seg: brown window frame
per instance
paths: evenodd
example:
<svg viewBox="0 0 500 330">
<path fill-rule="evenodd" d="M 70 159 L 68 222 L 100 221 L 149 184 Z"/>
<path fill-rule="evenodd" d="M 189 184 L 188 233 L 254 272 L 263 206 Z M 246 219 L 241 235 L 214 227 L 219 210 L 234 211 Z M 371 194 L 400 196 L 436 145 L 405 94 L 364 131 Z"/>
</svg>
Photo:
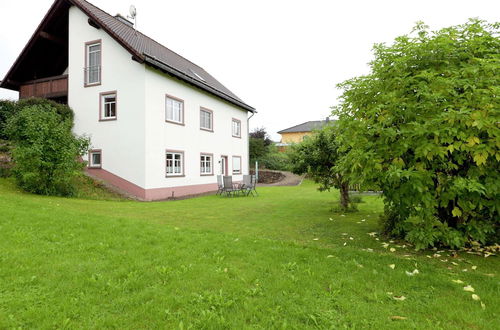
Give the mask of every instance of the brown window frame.
<svg viewBox="0 0 500 330">
<path fill-rule="evenodd" d="M 112 121 L 117 120 L 118 110 L 118 102 L 117 91 L 109 91 L 107 92 L 103 92 L 99 94 L 99 121 Z M 103 100 L 105 96 L 109 95 L 113 95 L 114 93 L 115 97 L 115 116 L 113 117 L 108 117 L 110 118 L 103 117 L 103 113 L 104 107 Z"/>
<path fill-rule="evenodd" d="M 185 104 L 184 100 L 174 96 L 167 94 L 165 94 L 165 122 L 183 126 L 185 125 Z M 180 102 L 182 106 L 181 113 L 182 121 L 180 122 L 175 121 L 167 118 L 167 99 L 171 99 L 175 101 Z"/>
<path fill-rule="evenodd" d="M 102 84 L 102 54 L 103 50 L 102 43 L 102 39 L 98 39 L 98 40 L 89 41 L 84 43 L 84 56 L 85 60 L 84 73 L 84 87 L 91 87 L 98 86 Z M 89 62 L 88 55 L 88 47 L 96 44 L 100 44 L 99 60 L 100 64 L 99 71 L 99 81 L 94 83 L 88 83 L 87 75 L 88 65 L 88 60 Z"/>
<path fill-rule="evenodd" d="M 96 169 L 101 169 L 102 167 L 103 160 L 102 153 L 102 149 L 90 149 L 88 152 L 88 163 L 87 167 L 89 168 Z M 99 153 L 100 155 L 100 164 L 98 165 L 94 165 L 92 161 L 92 155 L 95 153 Z"/>
<path fill-rule="evenodd" d="M 241 138 L 242 133 L 242 129 L 241 120 L 234 118 L 232 118 L 231 127 L 231 131 L 232 137 L 239 138 Z M 239 123 L 239 135 L 234 135 L 233 127 L 233 123 L 235 122 Z"/>
<path fill-rule="evenodd" d="M 213 153 L 202 153 L 204 152 L 200 153 L 200 176 L 213 176 L 215 171 L 214 170 L 214 165 L 215 167 L 214 161 L 214 157 Z M 202 156 L 207 156 L 211 157 L 211 173 L 203 173 L 202 170 L 201 161 L 201 157 L 204 157 Z"/>
<path fill-rule="evenodd" d="M 237 175 L 242 174 L 242 156 L 234 155 L 232 156 L 231 171 L 233 175 Z M 240 162 L 240 170 L 237 172 L 235 172 L 234 167 L 234 160 L 235 158 L 239 158 Z"/>
<path fill-rule="evenodd" d="M 179 177 L 185 177 L 185 155 L 184 151 L 180 150 L 166 149 L 165 152 L 165 176 L 166 178 Z M 182 164 L 182 173 L 180 174 L 168 174 L 167 171 L 167 154 L 169 153 L 176 154 L 180 154 L 182 155 L 181 160 Z M 174 166 L 175 168 L 175 163 Z"/>
<path fill-rule="evenodd" d="M 209 132 L 214 132 L 214 111 L 204 107 L 200 107 L 200 130 L 201 130 Z M 211 128 L 209 129 L 201 126 L 201 114 L 202 112 L 206 112 L 210 113 L 210 124 Z"/>
</svg>

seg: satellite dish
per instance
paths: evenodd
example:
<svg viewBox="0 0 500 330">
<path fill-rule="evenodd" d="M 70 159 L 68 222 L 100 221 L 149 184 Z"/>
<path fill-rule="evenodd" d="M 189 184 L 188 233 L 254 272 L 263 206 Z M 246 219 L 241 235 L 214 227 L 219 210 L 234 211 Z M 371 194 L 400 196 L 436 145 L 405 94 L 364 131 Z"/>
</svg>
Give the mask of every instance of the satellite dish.
<svg viewBox="0 0 500 330">
<path fill-rule="evenodd" d="M 131 5 L 129 9 L 130 16 L 132 19 L 136 19 L 135 18 L 137 14 L 137 11 L 135 6 L 133 5 Z"/>
</svg>

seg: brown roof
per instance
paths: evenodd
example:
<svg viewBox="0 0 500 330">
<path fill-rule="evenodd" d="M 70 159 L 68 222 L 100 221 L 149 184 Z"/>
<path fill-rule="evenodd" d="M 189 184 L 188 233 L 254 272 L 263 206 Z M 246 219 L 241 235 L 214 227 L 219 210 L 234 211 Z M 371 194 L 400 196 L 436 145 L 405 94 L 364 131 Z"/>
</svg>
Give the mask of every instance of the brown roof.
<svg viewBox="0 0 500 330">
<path fill-rule="evenodd" d="M 202 89 L 246 110 L 255 112 L 254 108 L 248 105 L 201 67 L 188 60 L 152 39 L 146 36 L 132 27 L 88 2 L 84 0 L 56 0 L 51 9 L 56 7 L 56 4 L 64 2 L 74 5 L 79 8 L 92 20 L 94 25 L 96 25 L 104 30 L 127 50 L 131 53 L 134 60 L 155 67 L 188 83 Z M 31 39 L 38 36 L 38 29 Z M 4 80 L 8 80 L 9 72 Z M 10 87 L 0 85 L 0 87 Z M 47 13 L 46 20 L 49 15 Z"/>
</svg>

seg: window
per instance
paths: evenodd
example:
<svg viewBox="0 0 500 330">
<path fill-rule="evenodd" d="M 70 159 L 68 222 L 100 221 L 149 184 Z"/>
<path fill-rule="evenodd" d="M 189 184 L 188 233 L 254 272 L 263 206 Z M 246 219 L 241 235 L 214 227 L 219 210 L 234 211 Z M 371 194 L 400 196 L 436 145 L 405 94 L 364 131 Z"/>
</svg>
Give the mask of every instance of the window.
<svg viewBox="0 0 500 330">
<path fill-rule="evenodd" d="M 235 137 L 241 137 L 241 121 L 233 118 L 232 123 L 232 136 Z"/>
<path fill-rule="evenodd" d="M 201 154 L 200 159 L 200 174 L 203 175 L 213 175 L 213 155 L 211 154 Z"/>
<path fill-rule="evenodd" d="M 117 118 L 117 96 L 116 92 L 108 92 L 104 93 L 101 93 L 100 96 L 101 97 L 100 104 L 100 119 L 101 121 L 112 120 L 116 120 Z"/>
<path fill-rule="evenodd" d="M 201 107 L 200 112 L 200 128 L 204 130 L 213 131 L 213 112 L 210 110 Z"/>
<path fill-rule="evenodd" d="M 174 176 L 183 176 L 184 174 L 184 153 L 180 151 L 166 151 L 166 175 L 167 177 Z"/>
<path fill-rule="evenodd" d="M 98 85 L 101 83 L 101 40 L 90 42 L 85 44 L 86 49 L 85 54 L 85 86 Z"/>
<path fill-rule="evenodd" d="M 90 150 L 89 153 L 89 162 L 88 166 L 91 168 L 101 168 L 102 162 L 102 154 L 101 150 Z"/>
<path fill-rule="evenodd" d="M 232 160 L 233 166 L 232 165 L 233 174 L 241 174 L 241 157 L 239 156 L 233 156 Z"/>
<path fill-rule="evenodd" d="M 183 100 L 172 97 L 167 95 L 166 98 L 166 121 L 167 121 L 179 124 L 183 124 L 184 119 L 183 108 L 184 103 Z"/>
<path fill-rule="evenodd" d="M 196 72 L 190 69 L 188 70 L 200 80 L 205 82 L 206 80 L 200 75 Z"/>
</svg>

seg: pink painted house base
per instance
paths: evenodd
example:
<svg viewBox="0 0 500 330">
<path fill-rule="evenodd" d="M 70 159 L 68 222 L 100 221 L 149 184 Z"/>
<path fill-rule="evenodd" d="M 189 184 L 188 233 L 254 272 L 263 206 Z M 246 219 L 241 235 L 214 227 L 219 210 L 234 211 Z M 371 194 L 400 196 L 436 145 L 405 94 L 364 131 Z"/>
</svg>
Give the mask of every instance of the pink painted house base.
<svg viewBox="0 0 500 330">
<path fill-rule="evenodd" d="M 87 168 L 88 174 L 104 181 L 128 193 L 129 194 L 134 196 L 143 201 L 154 201 L 180 197 L 199 195 L 205 193 L 217 191 L 218 187 L 216 183 L 196 185 L 182 186 L 161 188 L 147 189 L 142 188 L 110 172 L 103 169 L 99 169 Z"/>
</svg>

